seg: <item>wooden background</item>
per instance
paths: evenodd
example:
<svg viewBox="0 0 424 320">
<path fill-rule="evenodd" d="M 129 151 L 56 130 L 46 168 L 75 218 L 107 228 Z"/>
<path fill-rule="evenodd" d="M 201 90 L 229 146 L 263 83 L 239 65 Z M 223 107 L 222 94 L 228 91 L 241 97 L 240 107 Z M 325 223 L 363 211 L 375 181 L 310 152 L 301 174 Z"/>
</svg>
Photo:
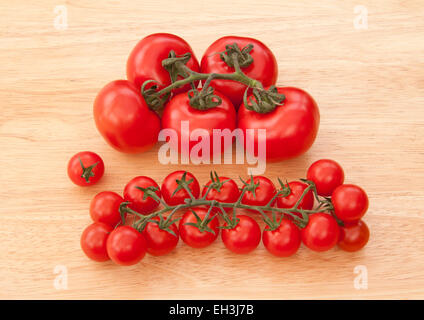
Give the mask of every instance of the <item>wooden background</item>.
<svg viewBox="0 0 424 320">
<path fill-rule="evenodd" d="M 424 298 L 424 244 L 423 240 L 424 172 L 424 10 L 421 1 L 233 1 L 222 0 L 208 1 L 12 1 L 0 0 L 0 180 L 0 298 L 135 298 L 139 299 L 210 298 L 258 298 L 281 299 L 304 298 Z M 279 84 L 303 87 L 315 97 L 321 112 L 321 126 L 316 142 L 310 151 L 298 159 L 268 165 L 266 175 L 276 181 L 277 176 L 293 179 L 304 176 L 309 163 L 323 157 L 333 158 L 344 166 L 348 182 L 359 184 L 369 193 L 370 207 L 365 219 L 371 230 L 371 240 L 364 251 L 351 254 L 336 249 L 320 254 L 301 248 L 297 255 L 287 259 L 273 258 L 261 245 L 253 254 L 238 257 L 225 250 L 220 240 L 203 250 L 194 250 L 180 243 L 176 251 L 167 256 L 159 258 L 148 256 L 138 265 L 126 268 L 91 262 L 83 254 L 79 245 L 80 233 L 90 222 L 88 208 L 90 199 L 103 189 L 121 192 L 126 182 L 135 175 L 150 175 L 159 182 L 172 170 L 183 168 L 191 171 L 205 184 L 211 166 L 163 166 L 157 160 L 157 148 L 141 155 L 125 155 L 112 150 L 97 133 L 92 117 L 92 103 L 98 90 L 109 81 L 125 77 L 125 62 L 130 51 L 141 37 L 160 31 L 178 34 L 190 43 L 199 59 L 209 44 L 219 37 L 230 34 L 251 36 L 262 40 L 274 51 L 279 64 Z M 66 162 L 75 152 L 90 149 L 100 154 L 106 162 L 106 176 L 93 188 L 77 188 L 66 177 Z M 354 7 L 364 4 L 368 11 L 368 30 L 354 29 Z M 368 274 L 368 290 L 354 289 L 354 268 L 359 265 L 367 266 Z M 54 267 L 64 265 L 68 271 L 68 290 L 59 290 L 54 288 Z M 68 13 L 68 29 L 59 31 L 54 26 L 56 5 L 65 5 Z M 223 165 L 215 168 L 221 173 L 246 176 L 246 166 Z"/>
</svg>

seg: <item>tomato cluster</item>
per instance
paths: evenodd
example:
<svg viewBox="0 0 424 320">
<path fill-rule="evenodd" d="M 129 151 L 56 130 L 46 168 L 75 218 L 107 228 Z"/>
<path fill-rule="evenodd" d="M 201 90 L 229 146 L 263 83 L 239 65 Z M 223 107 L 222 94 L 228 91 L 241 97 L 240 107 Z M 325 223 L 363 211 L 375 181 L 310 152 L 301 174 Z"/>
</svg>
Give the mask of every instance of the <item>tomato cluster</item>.
<svg viewBox="0 0 424 320">
<path fill-rule="evenodd" d="M 369 238 L 369 230 L 362 218 L 368 207 L 368 197 L 361 187 L 345 183 L 343 170 L 338 163 L 332 160 L 323 159 L 314 163 L 308 168 L 307 179 L 283 183 L 279 179 L 280 187 L 276 187 L 272 181 L 263 176 L 256 176 L 242 182 L 241 188 L 230 178 L 211 174 L 211 179 L 201 190 L 199 182 L 193 174 L 185 171 L 174 171 L 163 180 L 161 187 L 151 178 L 144 176 L 138 176 L 129 181 L 125 187 L 122 196 L 110 191 L 99 192 L 92 200 L 90 206 L 90 216 L 94 222 L 85 229 L 81 237 L 81 247 L 88 257 L 96 261 L 105 261 L 110 259 L 120 265 L 132 265 L 140 261 L 146 253 L 156 256 L 167 254 L 175 249 L 180 239 L 187 245 L 194 248 L 204 248 L 213 243 L 221 232 L 221 238 L 225 247 L 234 253 L 245 254 L 255 250 L 262 240 L 264 246 L 271 254 L 281 257 L 288 257 L 296 253 L 302 243 L 311 250 L 320 252 L 329 250 L 338 244 L 341 249 L 347 251 L 356 251 L 365 246 Z M 261 217 L 266 225 L 262 232 L 257 220 Z"/>
</svg>

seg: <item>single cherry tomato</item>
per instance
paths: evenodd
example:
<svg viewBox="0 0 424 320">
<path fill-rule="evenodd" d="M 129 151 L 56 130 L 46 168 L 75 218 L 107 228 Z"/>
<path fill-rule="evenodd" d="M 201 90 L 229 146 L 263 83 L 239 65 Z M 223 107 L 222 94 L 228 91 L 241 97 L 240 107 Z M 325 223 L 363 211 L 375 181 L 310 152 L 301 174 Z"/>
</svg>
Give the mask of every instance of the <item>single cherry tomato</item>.
<svg viewBox="0 0 424 320">
<path fill-rule="evenodd" d="M 106 245 L 109 234 L 112 232 L 113 228 L 110 226 L 99 222 L 95 222 L 87 227 L 83 232 L 80 241 L 81 247 L 84 253 L 91 259 L 95 261 L 101 262 L 106 261 L 110 259 L 106 249 Z"/>
<path fill-rule="evenodd" d="M 159 202 L 154 199 L 150 197 L 145 196 L 145 192 L 138 188 L 150 189 L 161 199 L 161 192 L 158 184 L 152 179 L 148 177 L 144 176 L 139 176 L 134 178 L 128 182 L 124 189 L 124 199 L 129 202 L 128 207 L 142 214 L 147 214 L 152 212 L 159 206 Z"/>
<path fill-rule="evenodd" d="M 125 201 L 121 196 L 114 192 L 108 191 L 104 191 L 99 193 L 91 200 L 90 207 L 90 215 L 93 221 L 98 222 L 104 223 L 113 227 L 115 227 L 121 220 L 121 216 L 119 210 L 120 204 Z"/>
<path fill-rule="evenodd" d="M 198 208 L 193 208 L 186 211 L 183 216 L 179 223 L 179 231 L 181 239 L 189 246 L 195 248 L 203 248 L 208 246 L 215 241 L 219 234 L 219 222 L 216 216 L 210 217 L 208 218 L 209 222 L 205 224 L 211 231 L 204 230 L 200 230 L 199 228 L 192 225 L 188 225 L 187 223 L 194 224 L 199 223 L 199 222 L 193 212 L 194 211 L 201 220 L 205 221 L 208 209 L 203 207 L 196 207 Z"/>
<path fill-rule="evenodd" d="M 277 192 L 275 187 L 271 180 L 263 176 L 256 176 L 253 177 L 254 191 L 246 191 L 242 198 L 241 203 L 246 205 L 259 206 L 265 206 L 270 202 Z M 250 179 L 245 182 L 252 186 L 251 179 Z M 255 213 L 259 213 L 258 211 L 249 209 L 250 212 Z M 243 188 L 247 189 L 251 187 L 245 185 Z M 275 204 L 275 199 L 274 201 L 271 205 Z"/>
<path fill-rule="evenodd" d="M 278 76 L 278 66 L 275 57 L 269 48 L 261 42 L 252 38 L 232 36 L 227 36 L 216 40 L 213 44 L 208 47 L 201 60 L 201 72 L 206 73 L 220 73 L 229 74 L 235 71 L 234 67 L 230 67 L 221 57 L 220 53 L 225 52 L 226 57 L 231 60 L 228 56 L 229 52 L 225 46 L 236 44 L 240 50 L 251 44 L 253 48 L 248 54 L 253 58 L 253 62 L 249 65 L 245 67 L 241 66 L 241 70 L 249 77 L 260 81 L 264 87 L 275 84 Z M 225 95 L 232 101 L 235 108 L 239 107 L 243 99 L 243 96 L 247 86 L 239 82 L 228 80 L 224 80 L 218 79 L 211 82 L 212 86 Z"/>
<path fill-rule="evenodd" d="M 358 186 L 350 184 L 345 184 L 336 188 L 332 194 L 331 200 L 333 204 L 335 213 L 337 217 L 341 220 L 345 222 L 353 222 L 358 220 L 362 218 L 366 212 L 369 205 L 369 201 L 367 195 L 363 189 Z"/>
<path fill-rule="evenodd" d="M 168 230 L 160 228 L 160 217 L 155 217 L 149 220 L 157 221 L 159 223 L 152 222 L 148 222 L 145 227 L 143 231 L 143 235 L 146 241 L 147 245 L 147 252 L 152 255 L 157 256 L 165 255 L 173 250 L 177 246 L 179 239 L 179 232 L 177 227 L 175 223 L 173 223 L 169 226 L 167 226 Z M 163 217 L 164 220 L 166 224 L 167 218 Z"/>
<path fill-rule="evenodd" d="M 210 180 L 202 190 L 202 196 L 205 195 L 209 188 L 211 188 L 206 196 L 206 200 L 214 200 L 218 201 L 222 203 L 233 203 L 237 201 L 240 195 L 240 191 L 237 185 L 233 180 L 226 177 L 219 177 L 215 176 L 214 181 Z M 224 209 L 226 212 L 230 212 L 233 209 L 229 207 L 225 207 Z"/>
<path fill-rule="evenodd" d="M 283 196 L 277 198 L 277 208 L 290 208 L 294 207 L 297 202 L 300 198 L 304 192 L 308 185 L 299 181 L 293 181 L 288 183 L 290 190 L 290 194 L 285 197 L 281 197 Z M 298 207 L 299 209 L 310 210 L 313 208 L 314 202 L 314 195 L 312 191 L 313 190 L 309 190 L 304 197 L 300 203 Z M 301 214 L 297 213 L 293 213 L 300 217 L 301 217 Z"/>
<path fill-rule="evenodd" d="M 309 248 L 314 251 L 325 251 L 329 250 L 334 247 L 337 243 L 339 238 L 339 227 L 335 219 L 331 215 L 324 213 L 316 213 L 309 215 L 309 221 L 306 227 L 301 230 L 301 234 L 303 243 Z"/>
<path fill-rule="evenodd" d="M 163 129 L 173 129 L 178 135 L 178 142 L 176 139 L 169 142 L 171 147 L 181 153 L 189 155 L 192 159 L 199 158 L 199 160 L 205 158 L 210 161 L 213 154 L 221 154 L 225 149 L 225 147 L 232 147 L 233 139 L 232 137 L 225 146 L 225 140 L 221 138 L 221 145 L 214 150 L 214 138 L 213 133 L 217 130 L 230 130 L 227 132 L 232 132 L 236 127 L 236 112 L 230 100 L 219 92 L 215 91 L 214 95 L 219 96 L 222 101 L 218 106 L 205 110 L 200 110 L 190 105 L 188 93 L 182 93 L 172 98 L 165 107 L 162 117 L 162 123 Z M 182 141 L 189 141 L 188 146 L 188 150 L 182 150 Z M 208 139 L 205 144 L 207 148 L 206 154 L 202 154 L 206 149 L 198 142 L 203 140 Z M 188 127 L 183 126 L 183 121 L 187 122 Z M 190 137 L 196 134 L 196 139 Z"/>
<path fill-rule="evenodd" d="M 187 184 L 192 194 L 196 198 L 198 198 L 200 193 L 200 187 L 198 182 L 194 175 L 189 172 L 183 171 L 175 171 L 167 176 L 164 180 L 161 187 L 162 195 L 164 200 L 168 205 L 173 206 L 186 203 L 184 201 L 190 197 L 189 193 L 181 186 L 183 185 L 178 185 L 177 180 L 183 183 Z"/>
<path fill-rule="evenodd" d="M 187 42 L 181 38 L 175 35 L 166 33 L 156 33 L 148 36 L 139 41 L 131 53 L 127 61 L 127 76 L 128 80 L 135 84 L 139 91 L 144 81 L 149 80 L 156 80 L 160 89 L 171 84 L 169 72 L 162 66 L 162 61 L 168 58 L 171 50 L 175 52 L 177 57 L 190 52 L 191 57 L 186 64 L 187 67 L 196 72 L 199 72 L 199 64 L 191 48 Z M 190 83 L 173 91 L 177 93 L 190 90 Z"/>
<path fill-rule="evenodd" d="M 156 144 L 160 128 L 160 120 L 158 116 L 154 111 L 150 110 L 137 87 L 129 81 L 123 80 L 119 80 L 108 83 L 98 94 L 94 103 L 94 117 L 96 124 L 98 130 L 109 145 L 121 152 L 130 153 L 137 153 L 146 151 Z"/>
<path fill-rule="evenodd" d="M 67 167 L 67 172 L 69 177 L 73 183 L 79 186 L 90 186 L 95 184 L 102 178 L 105 169 L 103 160 L 96 153 L 88 151 L 84 151 L 76 154 L 69 160 Z"/>
<path fill-rule="evenodd" d="M 354 223 L 347 223 L 342 227 L 340 227 L 340 233 L 339 240 L 338 244 L 341 249 L 345 251 L 352 252 L 358 251 L 364 247 L 368 243 L 370 233 L 368 227 L 364 221 L 360 220 Z"/>
<path fill-rule="evenodd" d="M 249 110 L 242 104 L 238 112 L 238 127 L 244 132 L 246 151 L 248 146 L 254 146 L 253 152 L 256 156 L 263 157 L 263 155 L 258 155 L 258 144 L 262 143 L 266 144 L 266 159 L 270 161 L 279 161 L 299 156 L 307 151 L 312 145 L 317 135 L 320 119 L 319 110 L 315 101 L 308 93 L 300 89 L 291 87 L 279 87 L 278 92 L 285 95 L 285 99 L 283 105 L 279 105 L 272 111 L 268 113 L 259 113 Z M 266 129 L 266 137 L 262 138 L 259 135 L 258 130 L 246 130 L 249 129 Z"/>
<path fill-rule="evenodd" d="M 248 216 L 244 215 L 237 215 L 238 223 L 234 228 L 228 229 L 222 229 L 221 237 L 224 244 L 226 248 L 235 253 L 242 254 L 246 254 L 256 249 L 260 242 L 261 238 L 261 230 L 258 224 L 255 220 Z M 226 222 L 224 226 L 229 226 Z"/>
<path fill-rule="evenodd" d="M 318 195 L 324 196 L 326 197 L 330 196 L 337 187 L 343 184 L 344 180 L 344 172 L 342 168 L 336 161 L 328 159 L 322 159 L 313 163 L 309 168 L 307 172 L 307 179 L 312 181 L 315 183 Z"/>
<path fill-rule="evenodd" d="M 300 246 L 301 242 L 301 236 L 299 228 L 291 221 L 286 219 L 283 219 L 277 229 L 271 231 L 267 225 L 263 232 L 262 238 L 265 248 L 272 254 L 279 257 L 288 257 L 296 253 Z"/>
<path fill-rule="evenodd" d="M 111 232 L 107 240 L 107 251 L 110 258 L 117 264 L 126 266 L 133 265 L 137 263 L 145 256 L 147 247 L 146 241 L 141 233 L 135 229 L 129 226 L 119 226 Z"/>
</svg>

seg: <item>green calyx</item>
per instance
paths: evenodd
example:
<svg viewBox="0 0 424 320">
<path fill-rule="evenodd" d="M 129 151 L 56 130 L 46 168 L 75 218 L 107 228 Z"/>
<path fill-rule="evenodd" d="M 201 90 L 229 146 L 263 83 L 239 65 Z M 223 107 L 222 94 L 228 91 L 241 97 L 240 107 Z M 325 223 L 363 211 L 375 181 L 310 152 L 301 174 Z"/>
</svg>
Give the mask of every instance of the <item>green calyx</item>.
<svg viewBox="0 0 424 320">
<path fill-rule="evenodd" d="M 284 94 L 280 94 L 275 86 L 271 86 L 268 90 L 255 88 L 252 91 L 252 97 L 247 98 L 248 88 L 244 93 L 243 99 L 246 109 L 260 113 L 268 113 L 274 110 L 277 106 L 282 105 L 285 98 Z"/>
<path fill-rule="evenodd" d="M 250 53 L 253 48 L 253 44 L 249 44 L 241 49 L 236 43 L 225 46 L 225 51 L 220 53 L 220 58 L 230 67 L 236 67 L 234 60 L 236 58 L 239 68 L 245 68 L 252 64 L 254 60 Z"/>
<path fill-rule="evenodd" d="M 98 162 L 97 162 L 88 167 L 86 167 L 84 166 L 82 161 L 81 158 L 78 158 L 82 169 L 82 172 L 81 177 L 85 179 L 86 183 L 90 183 L 90 177 L 94 177 L 96 175 L 91 171 L 100 163 Z"/>
</svg>

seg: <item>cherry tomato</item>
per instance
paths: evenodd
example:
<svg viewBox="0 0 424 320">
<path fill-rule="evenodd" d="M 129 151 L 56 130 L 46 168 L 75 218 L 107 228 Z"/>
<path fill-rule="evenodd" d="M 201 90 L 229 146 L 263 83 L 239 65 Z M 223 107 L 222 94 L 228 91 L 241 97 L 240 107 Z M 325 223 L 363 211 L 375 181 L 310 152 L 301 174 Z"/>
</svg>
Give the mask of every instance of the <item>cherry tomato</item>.
<svg viewBox="0 0 424 320">
<path fill-rule="evenodd" d="M 259 245 L 261 238 L 261 230 L 258 224 L 255 220 L 248 216 L 244 215 L 239 215 L 237 217 L 239 221 L 235 227 L 231 229 L 222 229 L 221 237 L 223 242 L 227 249 L 235 253 L 242 254 L 246 254 L 254 250 Z M 224 225 L 227 226 L 227 223 Z"/>
<path fill-rule="evenodd" d="M 308 186 L 308 185 L 299 181 L 293 181 L 288 183 L 290 190 L 290 194 L 285 197 L 281 197 L 283 196 L 277 198 L 277 208 L 291 208 L 295 205 L 302 195 L 305 190 Z M 304 197 L 300 203 L 298 207 L 299 209 L 310 210 L 313 208 L 314 200 L 314 195 L 312 191 L 313 190 L 309 190 Z M 300 217 L 302 217 L 300 213 L 294 213 Z"/>
<path fill-rule="evenodd" d="M 278 76 L 278 66 L 275 57 L 269 48 L 261 42 L 252 38 L 232 36 L 227 36 L 217 40 L 207 49 L 202 58 L 201 63 L 201 72 L 206 73 L 222 73 L 226 74 L 233 73 L 235 69 L 227 65 L 218 53 L 226 51 L 226 45 L 233 45 L 235 42 L 241 50 L 249 44 L 253 44 L 253 48 L 250 54 L 254 61 L 249 66 L 240 68 L 248 77 L 258 80 L 265 87 L 275 84 Z M 247 87 L 242 83 L 230 80 L 222 80 L 221 79 L 210 82 L 212 86 L 225 95 L 232 101 L 235 108 L 238 108 L 242 102 L 244 93 Z"/>
<path fill-rule="evenodd" d="M 266 159 L 270 161 L 279 161 L 299 156 L 307 151 L 312 145 L 315 140 L 318 130 L 320 118 L 318 107 L 312 97 L 306 92 L 300 89 L 291 87 L 279 87 L 278 92 L 284 94 L 286 98 L 282 105 L 277 106 L 274 110 L 268 113 L 259 113 L 249 110 L 242 104 L 238 112 L 238 127 L 243 131 L 245 139 L 245 146 L 253 145 L 255 148 L 253 153 L 258 157 L 258 143 L 266 143 Z M 266 129 L 266 139 L 258 138 L 258 130 L 253 130 L 247 131 L 247 129 Z"/>
<path fill-rule="evenodd" d="M 168 58 L 170 51 L 173 50 L 177 56 L 181 56 L 186 53 L 190 53 L 191 57 L 186 66 L 192 70 L 198 72 L 199 70 L 199 64 L 191 48 L 187 42 L 176 35 L 164 33 L 156 33 L 148 36 L 139 41 L 131 53 L 127 61 L 127 76 L 128 80 L 134 83 L 139 91 L 144 81 L 149 80 L 154 80 L 158 82 L 160 89 L 171 84 L 169 73 L 162 65 L 162 61 Z M 181 92 L 189 90 L 191 88 L 189 84 L 185 86 L 174 90 L 174 92 Z"/>
<path fill-rule="evenodd" d="M 259 184 L 256 188 L 254 194 L 252 191 L 248 191 L 243 195 L 241 203 L 247 205 L 260 206 L 264 206 L 268 204 L 275 195 L 277 191 L 274 185 L 271 180 L 263 176 L 255 176 L 253 179 L 254 184 Z M 250 212 L 255 213 L 259 213 L 258 211 L 249 209 Z M 245 181 L 249 184 L 251 183 L 251 179 Z M 245 185 L 244 188 L 248 188 Z"/>
<path fill-rule="evenodd" d="M 106 85 L 98 94 L 94 103 L 94 117 L 96 124 L 98 130 L 109 145 L 119 151 L 127 153 L 134 153 L 143 152 L 151 148 L 156 144 L 160 128 L 160 120 L 158 116 L 154 111 L 150 110 L 141 95 L 140 91 L 135 85 L 128 81 L 124 80 L 116 80 Z"/>
<path fill-rule="evenodd" d="M 137 263 L 145 256 L 147 247 L 146 242 L 142 234 L 135 229 L 129 226 L 119 226 L 111 232 L 107 240 L 107 251 L 109 256 L 116 264 L 126 266 L 133 265 Z"/>
<path fill-rule="evenodd" d="M 350 252 L 358 251 L 364 247 L 367 243 L 369 239 L 369 235 L 370 233 L 368 227 L 364 221 L 360 220 L 355 223 L 347 223 L 342 227 L 340 227 L 340 233 L 338 245 L 342 250 Z"/>
<path fill-rule="evenodd" d="M 322 159 L 313 163 L 309 168 L 307 172 L 307 179 L 312 181 L 315 183 L 318 194 L 326 197 L 330 196 L 337 187 L 343 184 L 344 180 L 344 172 L 342 168 L 336 161 L 328 159 Z"/>
<path fill-rule="evenodd" d="M 173 250 L 177 246 L 179 239 L 179 232 L 177 227 L 174 223 L 169 226 L 169 230 L 170 230 L 176 235 L 174 235 L 166 230 L 160 228 L 158 224 L 153 222 L 148 222 L 145 227 L 143 231 L 143 235 L 146 241 L 147 245 L 147 252 L 152 255 L 157 256 L 165 255 Z M 160 221 L 159 217 L 155 217 L 149 220 Z"/>
<path fill-rule="evenodd" d="M 120 204 L 125 201 L 121 196 L 114 192 L 108 191 L 104 191 L 99 193 L 91 200 L 90 207 L 90 215 L 93 221 L 97 222 L 101 222 L 114 227 L 121 221 L 121 218 L 119 210 Z"/>
<path fill-rule="evenodd" d="M 220 183 L 222 183 L 222 186 L 210 189 L 207 196 L 206 195 L 206 200 L 215 200 L 224 203 L 233 203 L 237 201 L 240 195 L 239 189 L 237 185 L 233 180 L 226 177 L 219 177 Z M 210 180 L 202 190 L 202 196 L 204 196 L 208 189 L 211 184 L 215 185 L 217 184 Z M 227 212 L 231 212 L 232 208 L 227 207 L 223 209 Z"/>
<path fill-rule="evenodd" d="M 191 197 L 184 188 L 179 187 L 176 180 L 182 180 L 185 173 L 185 180 L 187 183 L 191 181 L 188 185 L 191 192 L 194 197 L 198 199 L 200 192 L 200 187 L 198 182 L 194 175 L 189 172 L 183 171 L 176 171 L 166 176 L 163 182 L 161 190 L 162 194 L 164 200 L 168 205 L 173 206 L 180 204 L 184 204 L 184 200 Z"/>
<path fill-rule="evenodd" d="M 301 242 L 301 236 L 299 228 L 291 221 L 286 219 L 282 219 L 280 224 L 278 228 L 274 230 L 270 230 L 269 225 L 264 229 L 262 237 L 265 248 L 272 254 L 279 257 L 288 257 L 296 253 L 300 246 Z"/>
<path fill-rule="evenodd" d="M 200 231 L 197 227 L 190 225 L 186 225 L 186 223 L 196 223 L 198 222 L 195 216 L 191 210 L 187 210 L 184 214 L 182 218 L 179 223 L 179 231 L 181 239 L 189 246 L 195 248 L 203 248 L 208 246 L 215 241 L 219 234 L 219 222 L 216 216 L 210 221 L 207 225 L 214 233 L 206 231 Z M 208 211 L 207 208 L 199 207 L 193 209 L 201 220 L 204 220 Z"/>
<path fill-rule="evenodd" d="M 96 153 L 88 151 L 84 151 L 76 154 L 69 160 L 67 168 L 67 172 L 69 177 L 73 183 L 79 186 L 90 186 L 95 184 L 102 178 L 105 169 L 103 160 Z"/>
<path fill-rule="evenodd" d="M 345 184 L 336 188 L 332 194 L 331 200 L 333 204 L 335 213 L 338 218 L 345 222 L 351 222 L 356 221 L 362 218 L 366 212 L 368 208 L 369 203 L 367 195 L 363 189 L 358 186 L 350 184 Z"/>
<path fill-rule="evenodd" d="M 84 253 L 91 259 L 95 261 L 101 262 L 106 261 L 110 259 L 107 252 L 106 245 L 109 234 L 112 232 L 113 228 L 110 226 L 103 223 L 95 222 L 87 227 L 83 232 L 80 241 L 81 247 Z"/>
<path fill-rule="evenodd" d="M 124 189 L 124 200 L 130 202 L 128 206 L 132 209 L 142 214 L 147 214 L 152 212 L 159 206 L 159 202 L 150 197 L 145 197 L 144 192 L 136 187 L 143 188 L 149 188 L 156 189 L 155 193 L 160 199 L 161 195 L 161 192 L 158 184 L 152 179 L 148 177 L 144 176 L 139 176 L 134 178 L 128 182 Z"/>
<path fill-rule="evenodd" d="M 309 221 L 306 227 L 301 230 L 301 234 L 303 243 L 309 248 L 314 251 L 325 251 L 329 250 L 334 247 L 337 243 L 339 238 L 339 227 L 335 219 L 331 215 L 323 213 L 316 213 L 309 215 Z"/>
</svg>

